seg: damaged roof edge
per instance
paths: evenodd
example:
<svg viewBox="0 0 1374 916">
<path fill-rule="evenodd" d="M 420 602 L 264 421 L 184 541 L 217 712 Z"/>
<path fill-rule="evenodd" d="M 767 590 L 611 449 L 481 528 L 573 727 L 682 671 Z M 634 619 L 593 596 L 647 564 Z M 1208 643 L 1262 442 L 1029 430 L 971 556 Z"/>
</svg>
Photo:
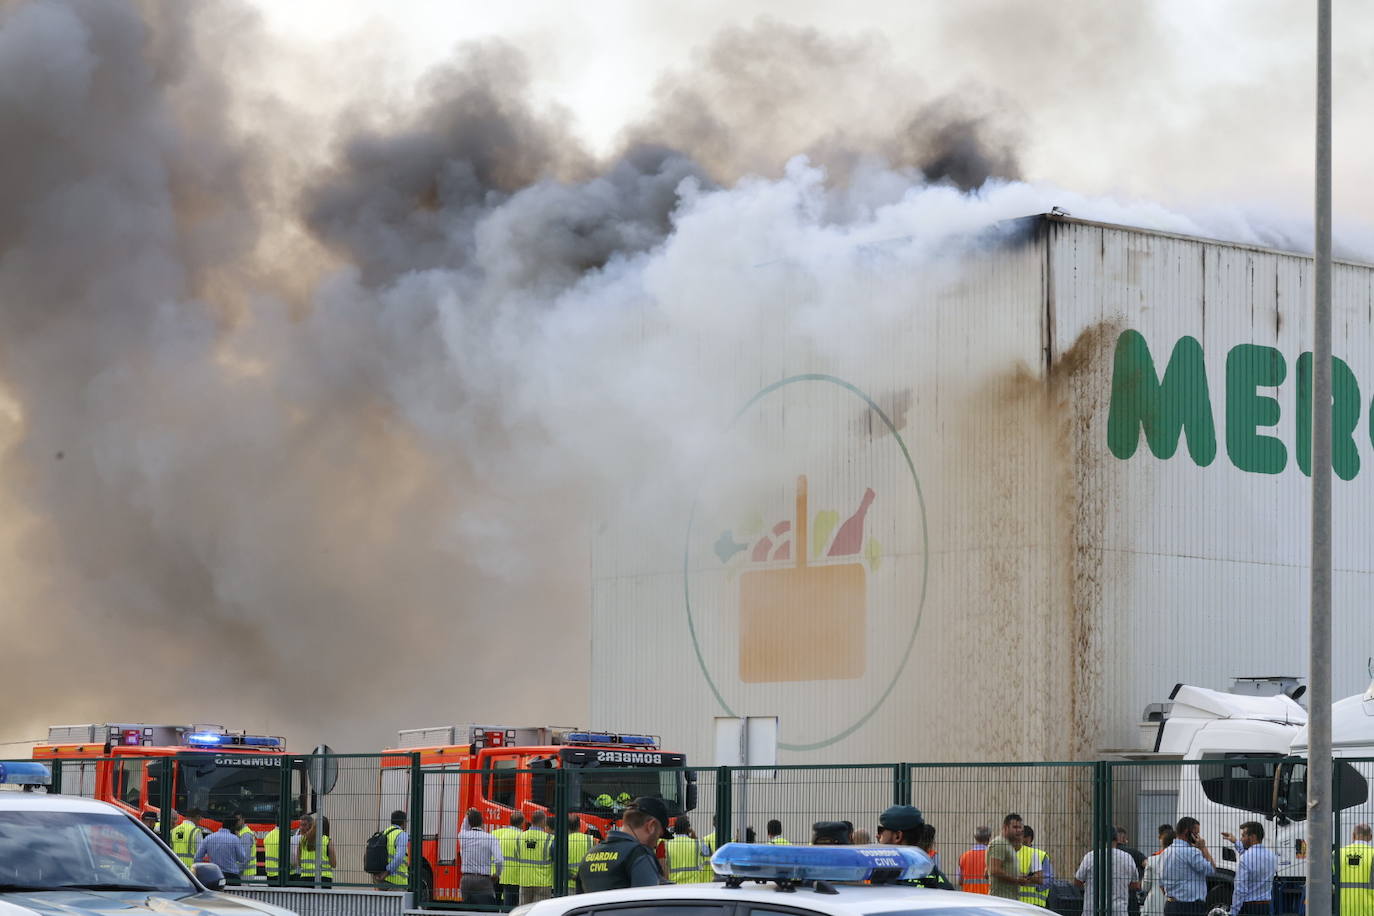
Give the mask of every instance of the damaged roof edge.
<svg viewBox="0 0 1374 916">
<path fill-rule="evenodd" d="M 1217 238 L 1074 217 L 1066 212 L 1055 210 L 997 221 L 994 226 L 1024 226 L 1028 232 L 1034 226 L 1054 224 L 1073 224 L 1110 230 L 1115 230 L 1183 241 L 1225 246 L 1236 249 L 1298 258 L 1311 261 L 1311 253 L 1297 251 Z M 1374 268 L 1374 261 L 1361 261 L 1335 257 L 1333 263 L 1352 267 Z"/>
</svg>

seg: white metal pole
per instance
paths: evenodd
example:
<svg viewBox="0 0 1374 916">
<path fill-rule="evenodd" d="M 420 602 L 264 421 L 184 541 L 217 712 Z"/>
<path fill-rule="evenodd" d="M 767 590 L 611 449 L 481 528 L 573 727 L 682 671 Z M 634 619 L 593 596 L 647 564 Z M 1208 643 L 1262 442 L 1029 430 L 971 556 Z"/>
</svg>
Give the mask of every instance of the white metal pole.
<svg viewBox="0 0 1374 916">
<path fill-rule="evenodd" d="M 1308 916 L 1331 916 L 1333 836 L 1331 720 L 1331 609 L 1332 527 L 1331 523 L 1332 445 L 1331 373 L 1332 215 L 1331 1 L 1317 0 L 1317 42 L 1315 172 L 1314 306 L 1311 463 L 1312 479 L 1312 540 L 1311 563 L 1308 808 Z"/>
</svg>

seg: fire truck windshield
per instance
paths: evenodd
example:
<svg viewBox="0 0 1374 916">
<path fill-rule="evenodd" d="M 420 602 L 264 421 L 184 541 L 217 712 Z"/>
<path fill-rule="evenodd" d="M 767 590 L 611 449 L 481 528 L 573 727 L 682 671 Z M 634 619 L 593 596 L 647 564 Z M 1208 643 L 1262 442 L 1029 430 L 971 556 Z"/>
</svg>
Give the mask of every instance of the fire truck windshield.
<svg viewBox="0 0 1374 916">
<path fill-rule="evenodd" d="M 277 821 L 280 801 L 282 757 L 274 755 L 232 756 L 207 754 L 205 760 L 188 760 L 182 758 L 175 802 L 176 809 L 183 812 L 198 808 L 215 821 L 231 813 L 241 813 L 249 824 L 271 824 Z M 294 820 L 303 810 L 301 798 L 301 770 L 294 767 L 291 778 L 291 816 Z"/>
<path fill-rule="evenodd" d="M 683 774 L 679 771 L 648 767 L 628 769 L 568 768 L 574 811 L 608 817 L 633 798 L 641 796 L 661 796 L 670 816 L 682 815 L 682 792 Z"/>
</svg>

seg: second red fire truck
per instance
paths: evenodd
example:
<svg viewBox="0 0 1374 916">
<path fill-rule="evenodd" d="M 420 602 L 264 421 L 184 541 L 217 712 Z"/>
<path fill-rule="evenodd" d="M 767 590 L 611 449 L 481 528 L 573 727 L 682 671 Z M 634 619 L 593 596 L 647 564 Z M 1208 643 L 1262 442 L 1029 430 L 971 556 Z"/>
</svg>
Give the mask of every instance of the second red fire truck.
<svg viewBox="0 0 1374 916">
<path fill-rule="evenodd" d="M 409 755 L 418 751 L 425 781 L 424 824 L 411 827 L 422 836 L 422 882 L 436 899 L 457 899 L 461 875 L 457 835 L 467 808 L 479 809 L 489 829 L 509 824 L 511 814 L 518 811 L 528 817 L 537 811 L 554 812 L 557 769 L 566 771 L 569 812 L 576 813 L 584 827 L 595 827 L 603 836 L 616 821 L 625 803 L 638 796 L 661 797 L 673 817 L 695 808 L 697 792 L 695 773 L 685 770 L 685 755 L 662 750 L 656 736 L 592 731 L 578 728 L 485 726 L 469 725 L 400 731 L 396 750 L 407 754 L 382 758 L 382 823 L 390 809 L 408 809 Z"/>
</svg>

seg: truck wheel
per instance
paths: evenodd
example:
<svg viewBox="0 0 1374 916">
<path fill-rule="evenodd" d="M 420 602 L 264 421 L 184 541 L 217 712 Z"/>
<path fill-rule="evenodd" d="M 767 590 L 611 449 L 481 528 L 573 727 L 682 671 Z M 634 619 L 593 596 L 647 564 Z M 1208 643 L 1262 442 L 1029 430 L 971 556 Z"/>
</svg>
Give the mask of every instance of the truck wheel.
<svg viewBox="0 0 1374 916">
<path fill-rule="evenodd" d="M 1217 883 L 1210 888 L 1206 898 L 1206 904 L 1209 910 L 1214 907 L 1219 906 L 1224 906 L 1229 907 L 1231 903 L 1233 892 L 1233 885 L 1229 883 Z"/>
<path fill-rule="evenodd" d="M 434 882 L 431 868 L 427 862 L 422 862 L 417 890 L 416 906 L 420 906 L 429 902 L 433 899 L 433 890 Z"/>
</svg>

